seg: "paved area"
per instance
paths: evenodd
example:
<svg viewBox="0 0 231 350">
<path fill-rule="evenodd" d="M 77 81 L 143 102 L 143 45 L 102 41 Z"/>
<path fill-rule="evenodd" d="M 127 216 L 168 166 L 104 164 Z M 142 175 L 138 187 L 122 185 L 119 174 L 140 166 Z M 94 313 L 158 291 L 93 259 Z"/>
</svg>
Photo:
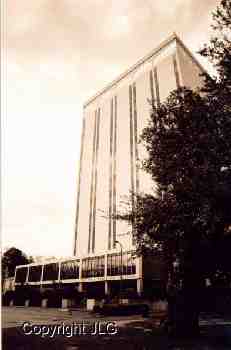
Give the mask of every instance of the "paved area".
<svg viewBox="0 0 231 350">
<path fill-rule="evenodd" d="M 59 324 L 63 322 L 66 324 L 71 324 L 74 322 L 79 322 L 84 321 L 87 323 L 91 322 L 92 323 L 101 321 L 102 322 L 116 322 L 118 326 L 122 326 L 127 323 L 140 321 L 144 319 L 140 315 L 132 316 L 127 316 L 119 317 L 114 316 L 105 318 L 85 311 L 79 310 L 64 310 L 55 308 L 23 307 L 2 307 L 2 328 L 20 327 L 24 322 L 30 321 L 31 324 Z"/>
<path fill-rule="evenodd" d="M 217 316 L 209 316 L 203 315 L 200 321 L 201 331 L 201 336 L 197 339 L 176 339 L 170 338 L 162 331 L 154 327 L 152 319 L 147 319 L 137 316 L 110 317 L 106 318 L 98 317 L 89 313 L 78 310 L 70 312 L 66 310 L 34 308 L 14 307 L 3 307 L 2 312 L 2 324 L 3 330 L 2 334 L 3 338 L 2 345 L 3 350 L 41 350 L 41 348 L 45 350 L 80 350 L 84 349 L 95 350 L 107 349 L 114 350 L 165 350 L 169 349 L 176 350 L 231 350 L 231 319 Z M 103 331 L 102 334 L 93 335 L 88 333 L 84 335 L 78 335 L 67 337 L 61 334 L 55 336 L 27 335 L 22 330 L 22 324 L 26 321 L 41 327 L 54 327 L 58 324 L 70 325 L 74 322 L 83 322 L 88 324 L 111 322 L 115 322 L 118 330 L 116 334 L 108 334 Z"/>
</svg>

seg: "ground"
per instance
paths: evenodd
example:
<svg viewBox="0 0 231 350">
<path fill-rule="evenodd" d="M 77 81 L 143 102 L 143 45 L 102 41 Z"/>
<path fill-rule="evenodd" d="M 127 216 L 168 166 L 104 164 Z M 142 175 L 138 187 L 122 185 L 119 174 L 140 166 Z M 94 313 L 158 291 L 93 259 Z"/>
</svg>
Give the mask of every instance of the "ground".
<svg viewBox="0 0 231 350">
<path fill-rule="evenodd" d="M 56 349 L 63 350 L 99 349 L 122 350 L 149 350 L 153 349 L 158 350 L 164 350 L 168 349 L 179 350 L 231 350 L 231 318 L 227 318 L 215 316 L 203 315 L 200 321 L 201 335 L 199 339 L 174 339 L 169 337 L 161 330 L 155 327 L 152 318 L 145 319 L 140 316 L 134 316 L 112 317 L 103 318 L 81 310 L 74 310 L 70 311 L 66 310 L 17 307 L 2 307 L 2 340 L 3 350 L 39 350 L 43 349 L 52 350 Z M 38 333 L 44 325 L 48 331 L 47 325 L 51 326 L 60 325 L 70 326 L 74 324 L 84 324 L 94 328 L 95 323 L 103 325 L 100 333 L 106 333 L 106 326 L 107 322 L 115 322 L 117 329 L 117 334 L 107 334 L 89 335 L 91 328 L 86 328 L 86 334 L 69 337 L 67 335 L 57 335 L 53 337 L 46 335 L 43 337 L 41 335 L 25 335 L 22 328 L 23 322 L 30 322 L 29 328 L 25 328 L 26 332 L 30 332 L 33 324 L 41 327 L 35 329 Z"/>
</svg>

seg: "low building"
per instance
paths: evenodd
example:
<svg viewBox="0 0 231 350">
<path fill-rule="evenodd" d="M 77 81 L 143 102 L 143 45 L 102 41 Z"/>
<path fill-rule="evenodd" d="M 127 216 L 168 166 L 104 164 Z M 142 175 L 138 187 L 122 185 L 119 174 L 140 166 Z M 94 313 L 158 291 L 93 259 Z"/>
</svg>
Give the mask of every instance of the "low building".
<svg viewBox="0 0 231 350">
<path fill-rule="evenodd" d="M 134 294 L 141 295 L 143 291 L 143 281 L 149 288 L 158 289 L 164 284 L 165 271 L 163 262 L 160 257 L 151 258 L 152 263 L 150 266 L 150 257 L 137 257 L 134 251 L 120 252 L 94 256 L 90 256 L 79 259 L 75 258 L 71 259 L 40 263 L 34 263 L 26 265 L 17 266 L 16 268 L 14 284 L 16 289 L 27 286 L 33 288 L 48 289 L 54 286 L 61 288 L 68 286 L 75 287 L 79 293 L 83 293 L 87 296 L 97 297 L 104 296 L 117 296 L 122 292 L 129 292 Z M 153 264 L 154 268 L 150 268 Z"/>
</svg>

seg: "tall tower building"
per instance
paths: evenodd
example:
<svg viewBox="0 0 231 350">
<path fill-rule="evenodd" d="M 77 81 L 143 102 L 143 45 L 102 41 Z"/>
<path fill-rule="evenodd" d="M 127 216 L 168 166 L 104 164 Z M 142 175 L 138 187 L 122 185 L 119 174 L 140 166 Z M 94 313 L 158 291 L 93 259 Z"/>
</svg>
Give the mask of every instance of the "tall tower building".
<svg viewBox="0 0 231 350">
<path fill-rule="evenodd" d="M 184 86 L 194 89 L 201 86 L 203 69 L 177 36 L 173 35 L 84 104 L 84 109 L 77 202 L 76 222 L 74 248 L 74 258 L 24 265 L 16 267 L 14 283 L 16 288 L 20 288 L 25 285 L 33 287 L 38 285 L 44 288 L 48 288 L 57 283 L 61 286 L 74 286 L 92 298 L 106 295 L 110 297 L 118 296 L 122 297 L 121 291 L 129 294 L 131 290 L 141 296 L 152 297 L 160 290 L 165 290 L 166 276 L 166 267 L 162 256 L 137 256 L 133 240 L 132 229 L 127 223 L 115 220 L 115 214 L 122 209 L 122 202 L 130 197 L 130 193 L 149 193 L 155 190 L 155 186 L 147 174 L 140 169 L 140 161 L 145 158 L 145 149 L 139 142 L 139 137 L 150 117 L 151 107 L 148 100 L 152 100 L 159 104 L 166 99 L 170 92 L 180 86 Z M 131 207 L 135 204 L 131 197 Z"/>
<path fill-rule="evenodd" d="M 154 185 L 149 176 L 139 168 L 140 161 L 145 157 L 145 150 L 139 142 L 139 136 L 149 120 L 151 108 L 149 101 L 154 100 L 158 104 L 166 99 L 170 92 L 180 86 L 184 86 L 195 89 L 201 85 L 202 79 L 200 75 L 204 70 L 177 36 L 173 34 L 150 53 L 125 72 L 85 103 L 83 113 L 83 121 L 80 163 L 78 185 L 76 222 L 74 248 L 74 255 L 80 256 L 88 256 L 113 252 L 119 248 L 115 243 L 116 239 L 120 241 L 125 251 L 133 250 L 132 228 L 127 223 L 115 220 L 114 216 L 122 207 L 122 202 L 128 197 L 131 192 L 149 192 L 154 190 Z M 131 199 L 131 206 L 135 205 Z"/>
</svg>

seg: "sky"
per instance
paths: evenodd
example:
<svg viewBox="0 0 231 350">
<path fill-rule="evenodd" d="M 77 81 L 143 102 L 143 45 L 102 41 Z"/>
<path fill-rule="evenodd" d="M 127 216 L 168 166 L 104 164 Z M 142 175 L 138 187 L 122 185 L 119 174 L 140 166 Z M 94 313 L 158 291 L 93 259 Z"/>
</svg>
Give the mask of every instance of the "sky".
<svg viewBox="0 0 231 350">
<path fill-rule="evenodd" d="M 8 0 L 3 11 L 3 43 L 2 56 L 3 62 L 2 119 L 2 249 L 14 246 L 22 250 L 29 255 L 42 256 L 70 256 L 73 252 L 74 230 L 77 188 L 77 181 L 82 121 L 82 105 L 88 98 L 153 49 L 175 31 L 194 54 L 207 42 L 210 35 L 211 13 L 218 4 L 219 0 L 64 0 Z M 197 55 L 202 64 L 207 64 Z"/>
</svg>

